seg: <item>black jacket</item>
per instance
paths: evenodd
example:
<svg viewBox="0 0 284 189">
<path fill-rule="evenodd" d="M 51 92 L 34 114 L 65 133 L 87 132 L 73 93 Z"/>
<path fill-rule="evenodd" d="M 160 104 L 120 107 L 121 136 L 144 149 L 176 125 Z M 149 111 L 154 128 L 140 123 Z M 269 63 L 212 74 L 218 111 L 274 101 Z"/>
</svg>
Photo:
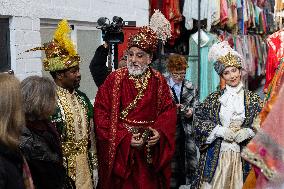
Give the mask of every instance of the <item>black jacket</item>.
<svg viewBox="0 0 284 189">
<path fill-rule="evenodd" d="M 94 81 L 98 88 L 99 87 L 103 84 L 103 83 L 107 76 L 109 75 L 110 71 L 109 71 L 107 66 L 106 65 L 108 53 L 108 49 L 102 45 L 98 47 L 92 60 L 89 66 L 90 71 Z"/>
<path fill-rule="evenodd" d="M 66 173 L 62 163 L 62 154 L 59 137 L 57 132 L 55 128 L 52 124 L 47 121 L 36 121 L 32 122 L 27 122 L 26 129 L 25 127 L 22 134 L 20 148 L 27 159 L 31 172 L 33 179 L 34 184 L 36 189 L 62 189 L 64 185 Z"/>
<path fill-rule="evenodd" d="M 13 150 L 2 143 L 0 143 L 0 189 L 25 189 L 23 177 L 23 159 L 19 151 L 15 150 Z"/>
</svg>

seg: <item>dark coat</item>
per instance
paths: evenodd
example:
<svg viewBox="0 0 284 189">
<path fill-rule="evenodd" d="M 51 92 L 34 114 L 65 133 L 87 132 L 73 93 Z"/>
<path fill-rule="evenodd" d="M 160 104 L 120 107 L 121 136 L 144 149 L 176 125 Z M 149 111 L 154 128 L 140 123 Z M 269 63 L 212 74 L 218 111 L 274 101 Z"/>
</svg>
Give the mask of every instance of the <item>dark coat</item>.
<svg viewBox="0 0 284 189">
<path fill-rule="evenodd" d="M 65 169 L 62 163 L 62 154 L 59 137 L 54 126 L 47 121 L 35 121 L 33 122 L 27 122 L 27 127 L 23 130 L 20 147 L 23 153 L 27 159 L 33 179 L 34 184 L 36 189 L 62 189 L 64 185 L 65 179 Z"/>
<path fill-rule="evenodd" d="M 23 159 L 19 151 L 13 150 L 9 148 L 5 145 L 2 143 L 0 143 L 0 188 L 3 189 L 25 189 L 23 177 Z"/>
<path fill-rule="evenodd" d="M 197 87 L 193 85 L 193 83 L 187 80 L 182 81 L 182 85 L 180 97 L 180 102 L 173 88 L 172 91 L 172 97 L 176 104 L 182 104 L 183 106 L 182 111 L 180 108 L 177 115 L 178 119 L 177 118 L 176 134 L 176 145 L 175 152 L 174 156 L 172 160 L 172 171 L 171 184 L 171 188 L 178 188 L 182 185 L 189 185 L 192 181 L 193 176 L 197 168 L 198 161 L 197 158 L 197 153 L 196 146 L 194 138 L 194 134 L 192 126 L 192 118 L 186 118 L 185 113 L 191 108 L 194 113 L 195 106 L 199 105 L 198 95 L 198 91 Z"/>
<path fill-rule="evenodd" d="M 109 75 L 110 71 L 109 71 L 107 66 L 106 65 L 108 53 L 108 49 L 102 45 L 98 47 L 92 60 L 89 66 L 90 71 L 94 81 L 98 88 L 99 87 L 104 83 L 104 82 L 107 76 Z"/>
</svg>

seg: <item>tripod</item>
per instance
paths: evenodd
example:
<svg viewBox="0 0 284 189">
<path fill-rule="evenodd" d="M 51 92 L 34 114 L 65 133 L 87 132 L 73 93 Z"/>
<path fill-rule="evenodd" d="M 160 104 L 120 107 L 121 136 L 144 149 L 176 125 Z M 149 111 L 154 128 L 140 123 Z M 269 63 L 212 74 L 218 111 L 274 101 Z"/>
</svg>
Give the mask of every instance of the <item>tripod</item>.
<svg viewBox="0 0 284 189">
<path fill-rule="evenodd" d="M 113 67 L 116 70 L 118 67 L 118 43 L 109 43 L 108 59 L 108 69 L 111 70 L 112 70 Z M 112 63 L 112 56 L 113 58 L 113 66 Z"/>
</svg>

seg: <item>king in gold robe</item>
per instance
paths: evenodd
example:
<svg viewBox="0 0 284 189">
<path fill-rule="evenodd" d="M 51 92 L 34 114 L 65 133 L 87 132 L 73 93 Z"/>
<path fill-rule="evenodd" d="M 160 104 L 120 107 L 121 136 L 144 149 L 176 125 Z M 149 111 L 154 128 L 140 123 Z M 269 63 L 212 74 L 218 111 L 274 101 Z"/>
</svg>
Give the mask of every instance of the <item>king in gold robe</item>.
<svg viewBox="0 0 284 189">
<path fill-rule="evenodd" d="M 58 96 L 56 113 L 52 117 L 52 122 L 56 123 L 57 129 L 61 137 L 63 156 L 63 163 L 67 171 L 67 176 L 74 181 L 76 188 L 85 189 L 93 189 L 93 183 L 92 178 L 93 170 L 97 168 L 97 160 L 95 146 L 95 139 L 90 137 L 94 137 L 94 134 L 91 134 L 93 125 L 93 109 L 91 104 L 89 100 L 85 94 L 78 90 L 75 90 L 71 93 L 67 90 L 58 86 L 57 87 L 57 96 Z"/>
</svg>

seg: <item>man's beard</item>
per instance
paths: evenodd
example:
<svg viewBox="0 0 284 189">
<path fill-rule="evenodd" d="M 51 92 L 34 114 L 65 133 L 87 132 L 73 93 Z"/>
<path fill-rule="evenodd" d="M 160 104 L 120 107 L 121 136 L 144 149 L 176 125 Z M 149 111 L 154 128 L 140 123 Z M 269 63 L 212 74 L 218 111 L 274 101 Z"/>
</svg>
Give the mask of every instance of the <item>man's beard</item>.
<svg viewBox="0 0 284 189">
<path fill-rule="evenodd" d="M 128 64 L 127 62 L 127 67 L 130 75 L 135 76 L 142 75 L 147 70 L 148 66 L 149 65 L 145 65 L 137 67 L 134 66 L 133 63 L 129 62 Z"/>
</svg>

